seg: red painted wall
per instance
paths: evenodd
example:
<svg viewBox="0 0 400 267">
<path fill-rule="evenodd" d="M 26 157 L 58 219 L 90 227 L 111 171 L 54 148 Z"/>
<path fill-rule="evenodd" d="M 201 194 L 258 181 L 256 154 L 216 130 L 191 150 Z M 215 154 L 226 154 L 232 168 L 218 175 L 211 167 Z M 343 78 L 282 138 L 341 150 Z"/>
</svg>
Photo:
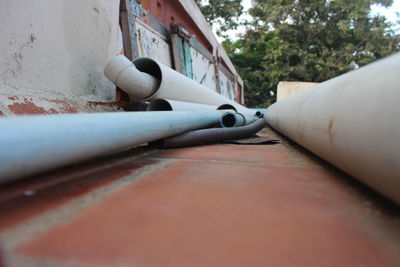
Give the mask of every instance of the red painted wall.
<svg viewBox="0 0 400 267">
<path fill-rule="evenodd" d="M 192 35 L 194 35 L 199 42 L 212 54 L 212 46 L 201 32 L 190 16 L 184 9 L 181 5 L 177 0 L 142 0 L 142 7 L 147 10 L 159 20 L 163 25 L 169 29 L 171 23 L 175 23 L 181 25 L 185 29 Z"/>
</svg>

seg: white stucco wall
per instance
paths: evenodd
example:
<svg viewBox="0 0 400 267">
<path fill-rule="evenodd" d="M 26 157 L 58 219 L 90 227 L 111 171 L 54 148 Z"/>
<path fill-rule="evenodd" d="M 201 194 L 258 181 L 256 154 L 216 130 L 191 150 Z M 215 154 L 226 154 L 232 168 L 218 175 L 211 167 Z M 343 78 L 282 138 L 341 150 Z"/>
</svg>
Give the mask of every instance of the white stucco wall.
<svg viewBox="0 0 400 267">
<path fill-rule="evenodd" d="M 3 88 L 14 88 L 19 91 L 26 89 L 30 91 L 60 93 L 97 101 L 113 100 L 115 92 L 115 87 L 103 74 L 103 70 L 108 60 L 118 52 L 118 32 L 119 0 L 17 0 L 1 0 L 0 5 L 0 93 Z"/>
</svg>

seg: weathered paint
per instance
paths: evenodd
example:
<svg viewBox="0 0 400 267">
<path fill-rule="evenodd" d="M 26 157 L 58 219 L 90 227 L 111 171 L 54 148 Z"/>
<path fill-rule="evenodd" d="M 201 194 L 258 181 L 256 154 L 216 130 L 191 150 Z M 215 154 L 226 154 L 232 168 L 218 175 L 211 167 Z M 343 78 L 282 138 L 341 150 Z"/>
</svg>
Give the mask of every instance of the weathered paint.
<svg viewBox="0 0 400 267">
<path fill-rule="evenodd" d="M 171 23 L 175 23 L 180 25 L 191 33 L 191 34 L 196 36 L 199 41 L 208 51 L 212 53 L 213 49 L 213 43 L 210 42 L 209 38 L 206 38 L 201 29 L 196 24 L 191 16 L 192 14 L 188 14 L 184 8 L 179 1 L 173 0 L 153 1 L 155 0 L 142 0 L 142 6 L 152 14 L 157 17 L 160 21 L 165 27 L 169 28 Z"/>
<path fill-rule="evenodd" d="M 143 7 L 156 17 L 168 28 L 171 23 L 177 24 L 184 29 L 199 42 L 200 46 L 202 46 L 212 55 L 218 57 L 220 62 L 233 76 L 238 75 L 232 63 L 223 48 L 218 42 L 212 32 L 210 27 L 196 4 L 191 1 L 171 0 L 163 1 L 145 0 L 141 2 Z M 176 70 L 185 75 L 194 79 L 210 88 L 219 92 L 233 100 L 237 99 L 239 103 L 243 103 L 243 81 L 240 79 L 228 81 L 218 81 L 218 73 L 215 73 L 215 67 L 209 66 L 215 62 L 211 58 L 208 59 L 209 62 L 202 62 L 208 60 L 198 58 L 196 63 L 193 58 L 195 51 L 193 46 L 190 47 L 190 61 L 186 50 L 188 50 L 185 40 L 180 40 L 179 36 L 172 36 L 172 47 Z M 221 90 L 219 82 L 223 83 L 225 88 Z M 206 72 L 203 67 L 204 64 L 208 66 Z M 242 90 L 237 94 L 235 91 Z M 200 66 L 201 69 L 196 69 Z"/>
<path fill-rule="evenodd" d="M 183 41 L 181 36 L 178 35 L 180 34 L 171 34 L 171 44 L 173 53 L 174 63 L 175 70 L 185 75 L 185 71 L 184 64 L 185 62 L 183 52 Z"/>
<path fill-rule="evenodd" d="M 74 105 L 66 100 L 54 99 L 50 99 L 39 97 L 26 97 L 14 96 L 10 96 L 6 98 L 0 96 L 0 101 L 5 104 L 10 112 L 15 115 L 41 114 L 46 114 L 69 113 L 75 113 L 79 112 L 78 108 Z"/>
<path fill-rule="evenodd" d="M 139 20 L 135 20 L 138 52 L 139 57 L 147 57 L 158 60 L 162 63 L 167 66 L 172 67 L 170 48 L 168 41 L 154 30 Z"/>
<path fill-rule="evenodd" d="M 119 18 L 120 22 L 123 45 L 123 50 L 126 56 L 131 60 L 138 57 L 138 53 L 136 37 L 135 23 L 136 13 L 137 2 L 133 1 L 125 0 L 120 0 L 120 14 Z"/>
<path fill-rule="evenodd" d="M 201 84 L 205 85 L 207 87 L 216 91 L 215 67 L 212 61 L 211 61 L 200 52 L 195 49 L 196 48 L 191 47 L 190 51 L 192 62 L 193 69 L 195 70 L 193 73 L 193 79 Z"/>
<path fill-rule="evenodd" d="M 17 102 L 8 106 L 9 110 L 16 115 L 35 114 L 46 114 L 46 113 L 50 114 L 59 113 L 53 109 L 50 109 L 46 111 L 44 108 L 36 106 L 36 105 L 26 98 L 24 98 L 24 102 Z"/>
<path fill-rule="evenodd" d="M 189 42 L 188 42 L 185 40 L 183 40 L 183 50 L 185 66 L 185 72 L 186 76 L 193 79 L 192 58 L 191 60 L 190 46 Z"/>
<path fill-rule="evenodd" d="M 7 0 L 0 2 L 0 16 L 2 20 L 0 27 L 1 36 L 0 41 L 1 52 L 0 57 L 0 92 L 6 87 L 16 88 L 19 95 L 28 96 L 27 91 L 34 91 L 34 95 L 47 97 L 51 92 L 88 98 L 92 100 L 113 100 L 115 95 L 115 87 L 103 74 L 103 68 L 111 57 L 118 53 L 118 31 L 119 1 L 98 0 L 78 1 L 80 0 L 58 1 L 39 0 L 32 2 L 28 0 L 15 1 Z M 40 112 L 36 108 L 31 107 L 33 112 Z"/>
<path fill-rule="evenodd" d="M 221 94 L 227 97 L 232 100 L 235 100 L 235 81 L 234 79 L 230 79 L 222 70 L 218 68 L 219 79 L 220 91 L 221 89 Z"/>
<path fill-rule="evenodd" d="M 72 105 L 72 104 L 67 101 L 63 100 L 57 100 L 59 99 L 53 100 L 55 99 L 51 99 L 41 98 L 44 100 L 49 102 L 50 103 L 55 103 L 59 105 L 60 107 L 60 113 L 78 113 L 78 112 L 77 108 Z"/>
</svg>

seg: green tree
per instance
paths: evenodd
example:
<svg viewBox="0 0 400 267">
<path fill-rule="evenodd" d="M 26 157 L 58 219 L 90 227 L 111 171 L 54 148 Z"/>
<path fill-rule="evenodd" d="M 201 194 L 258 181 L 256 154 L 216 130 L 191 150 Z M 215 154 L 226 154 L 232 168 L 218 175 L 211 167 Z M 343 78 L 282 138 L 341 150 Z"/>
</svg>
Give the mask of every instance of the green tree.
<svg viewBox="0 0 400 267">
<path fill-rule="evenodd" d="M 218 28 L 216 33 L 221 36 L 222 36 L 225 31 L 231 29 L 236 29 L 239 24 L 238 21 L 239 16 L 243 13 L 243 8 L 241 4 L 241 0 L 195 0 L 207 20 L 211 24 L 216 24 Z"/>
<path fill-rule="evenodd" d="M 391 0 L 374 1 L 368 0 L 253 0 L 253 6 L 250 10 L 250 15 L 254 18 L 247 24 L 248 30 L 237 42 L 225 41 L 224 46 L 245 82 L 245 91 L 246 103 L 250 106 L 266 107 L 275 101 L 276 88 L 279 81 L 300 81 L 321 82 L 364 65 L 398 51 L 400 47 L 400 36 L 394 32 L 393 27 L 384 17 L 371 15 L 370 9 L 372 4 L 391 5 Z"/>
</svg>

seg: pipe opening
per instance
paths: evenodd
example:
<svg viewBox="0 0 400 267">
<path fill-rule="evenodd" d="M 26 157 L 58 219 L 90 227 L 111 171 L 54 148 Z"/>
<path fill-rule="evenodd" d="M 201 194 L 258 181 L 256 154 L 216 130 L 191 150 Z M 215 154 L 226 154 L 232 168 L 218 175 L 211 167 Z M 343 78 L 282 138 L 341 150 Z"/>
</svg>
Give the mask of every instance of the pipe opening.
<svg viewBox="0 0 400 267">
<path fill-rule="evenodd" d="M 226 113 L 228 114 L 224 114 L 221 119 L 221 125 L 224 127 L 234 127 L 236 124 L 236 118 L 234 114 L 232 113 Z"/>
<path fill-rule="evenodd" d="M 219 110 L 232 110 L 237 111 L 235 107 L 231 105 L 228 104 L 224 104 L 220 106 L 216 109 Z"/>
<path fill-rule="evenodd" d="M 162 80 L 162 72 L 160 67 L 157 62 L 149 58 L 138 58 L 132 62 L 139 71 L 146 73 L 158 79 L 158 82 L 157 89 L 150 94 L 151 95 L 146 96 L 146 98 L 152 97 L 157 92 L 160 87 Z"/>
<path fill-rule="evenodd" d="M 139 71 L 144 72 L 153 76 L 161 81 L 162 79 L 162 73 L 160 68 L 158 64 L 154 60 L 147 58 L 138 58 L 132 62 Z"/>
<path fill-rule="evenodd" d="M 152 101 L 151 101 L 148 106 L 147 109 L 149 111 L 172 111 L 173 109 L 169 102 L 163 99 L 156 99 Z"/>
</svg>

